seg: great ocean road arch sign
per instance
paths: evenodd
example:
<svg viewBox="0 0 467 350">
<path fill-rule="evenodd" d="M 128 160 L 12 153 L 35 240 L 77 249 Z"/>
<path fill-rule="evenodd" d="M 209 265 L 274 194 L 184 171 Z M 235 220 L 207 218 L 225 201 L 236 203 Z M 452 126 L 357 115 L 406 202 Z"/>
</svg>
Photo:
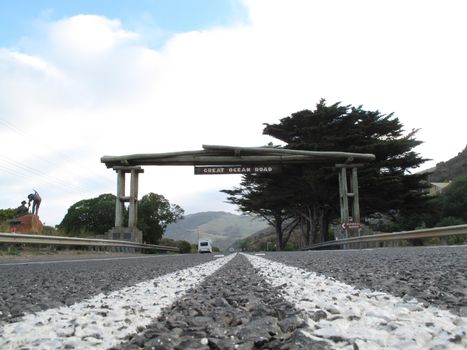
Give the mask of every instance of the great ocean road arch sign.
<svg viewBox="0 0 467 350">
<path fill-rule="evenodd" d="M 362 163 L 371 161 L 375 159 L 374 154 L 369 154 L 329 151 L 312 151 L 296 150 L 273 147 L 245 147 L 210 145 L 203 145 L 201 150 L 178 152 L 137 154 L 118 156 L 102 156 L 100 161 L 117 172 L 117 193 L 115 226 L 109 234 L 111 239 L 121 239 L 142 242 L 142 234 L 137 228 L 138 178 L 139 174 L 144 172 L 141 166 L 194 166 L 194 174 L 199 175 L 270 173 L 280 170 L 281 165 L 307 163 L 321 166 L 325 164 L 334 163 L 339 170 L 339 185 L 342 223 L 349 223 L 349 198 L 352 198 L 353 205 L 352 216 L 354 222 L 358 223 L 360 218 L 359 209 L 357 168 L 363 166 Z M 123 227 L 123 211 L 125 202 L 129 202 L 129 214 L 128 227 Z M 130 196 L 125 196 L 125 177 L 127 173 L 131 173 L 130 186 Z M 347 170 L 350 170 L 349 181 L 347 179 Z M 350 192 L 347 190 L 350 185 Z"/>
</svg>

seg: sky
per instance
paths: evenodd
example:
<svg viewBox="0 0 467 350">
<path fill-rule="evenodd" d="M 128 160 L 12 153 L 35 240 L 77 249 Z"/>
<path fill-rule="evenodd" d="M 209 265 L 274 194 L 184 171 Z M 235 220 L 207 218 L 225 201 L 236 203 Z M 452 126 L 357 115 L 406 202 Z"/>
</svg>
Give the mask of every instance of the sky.
<svg viewBox="0 0 467 350">
<path fill-rule="evenodd" d="M 420 128 L 416 138 L 424 142 L 414 150 L 429 160 L 417 172 L 458 155 L 467 145 L 465 101 L 467 96 L 467 2 L 463 0 L 178 0 L 87 0 L 73 1 L 51 0 L 0 0 L 0 208 L 16 208 L 35 188 L 43 198 L 39 214 L 43 223 L 53 226 L 59 224 L 70 206 L 80 200 L 92 198 L 104 193 L 116 193 L 116 173 L 100 162 L 101 156 L 198 150 L 205 144 L 252 147 L 278 141 L 261 134 L 265 123 L 275 123 L 297 111 L 314 108 L 320 99 L 358 106 L 398 117 L 407 133 Z M 212 210 L 236 211 L 219 191 L 239 185 L 239 175 L 194 176 L 192 167 L 146 167 L 140 177 L 139 197 L 150 192 L 161 194 L 172 203 L 180 205 L 187 214 Z"/>
</svg>

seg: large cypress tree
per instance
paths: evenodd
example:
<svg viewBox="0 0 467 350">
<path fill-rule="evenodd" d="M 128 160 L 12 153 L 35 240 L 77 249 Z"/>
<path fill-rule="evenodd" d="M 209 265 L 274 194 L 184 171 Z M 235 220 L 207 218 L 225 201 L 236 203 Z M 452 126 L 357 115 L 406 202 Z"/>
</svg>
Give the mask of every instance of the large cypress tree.
<svg viewBox="0 0 467 350">
<path fill-rule="evenodd" d="M 412 174 L 412 169 L 416 168 L 426 161 L 412 149 L 422 143 L 415 138 L 417 130 L 405 133 L 402 124 L 393 114 L 385 115 L 377 111 L 364 111 L 362 107 L 344 106 L 338 103 L 328 106 L 322 99 L 317 105 L 315 110 L 304 110 L 282 119 L 276 124 L 266 124 L 263 133 L 271 136 L 287 144 L 284 148 L 315 151 L 336 151 L 375 154 L 376 159 L 359 169 L 360 205 L 362 216 L 377 211 L 383 212 L 396 211 L 406 216 L 425 209 L 426 197 L 423 192 L 427 174 Z M 272 176 L 269 181 L 269 187 L 273 186 L 283 188 L 282 194 L 288 202 L 281 207 L 284 212 L 293 213 L 302 226 L 306 243 L 326 240 L 329 221 L 338 216 L 339 200 L 337 174 L 334 164 L 286 165 L 281 175 Z M 255 190 L 254 181 L 264 181 L 258 176 L 249 176 L 244 178 L 240 188 L 234 189 L 229 200 L 233 203 L 241 201 L 243 207 L 253 212 L 261 205 L 259 197 L 267 203 L 269 194 L 260 187 Z M 249 185 L 256 192 L 242 198 L 242 188 Z M 255 198 L 255 206 L 251 207 L 250 198 Z"/>
</svg>

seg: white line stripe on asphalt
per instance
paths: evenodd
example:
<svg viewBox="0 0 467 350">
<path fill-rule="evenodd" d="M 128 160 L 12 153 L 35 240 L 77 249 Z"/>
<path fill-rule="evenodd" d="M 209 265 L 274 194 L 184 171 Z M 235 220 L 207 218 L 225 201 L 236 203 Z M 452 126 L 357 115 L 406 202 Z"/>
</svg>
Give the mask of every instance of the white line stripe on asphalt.
<svg viewBox="0 0 467 350">
<path fill-rule="evenodd" d="M 355 344 L 360 350 L 369 349 L 467 349 L 467 318 L 454 315 L 447 311 L 430 306 L 426 308 L 415 299 L 407 300 L 385 293 L 357 289 L 349 285 L 321 275 L 256 256 L 245 255 L 263 278 L 274 287 L 279 287 L 283 297 L 306 315 L 309 326 L 304 333 L 315 339 L 322 339 L 332 344 L 335 349 L 353 349 Z M 318 310 L 326 311 L 326 318 L 320 319 Z"/>
<path fill-rule="evenodd" d="M 15 262 L 9 263 L 4 263 L 0 262 L 0 266 L 6 266 L 29 265 L 53 264 L 60 263 L 81 262 L 104 261 L 120 260 L 139 259 L 147 259 L 152 258 L 167 257 L 168 255 L 151 255 L 147 256 L 118 257 L 96 258 L 70 259 L 54 260 L 32 261 Z M 178 254 L 170 255 L 171 257 L 180 255 Z"/>
<path fill-rule="evenodd" d="M 152 321 L 160 315 L 162 309 L 170 305 L 185 294 L 187 290 L 198 285 L 208 276 L 230 261 L 236 254 L 232 254 L 197 266 L 161 276 L 106 295 L 100 294 L 92 298 L 70 306 L 47 310 L 34 314 L 25 315 L 19 322 L 4 325 L 0 332 L 0 346 L 1 350 L 17 349 L 25 347 L 36 349 L 62 349 L 66 348 L 81 349 L 107 349 L 120 343 L 126 336 L 137 332 L 138 328 L 147 326 Z"/>
</svg>

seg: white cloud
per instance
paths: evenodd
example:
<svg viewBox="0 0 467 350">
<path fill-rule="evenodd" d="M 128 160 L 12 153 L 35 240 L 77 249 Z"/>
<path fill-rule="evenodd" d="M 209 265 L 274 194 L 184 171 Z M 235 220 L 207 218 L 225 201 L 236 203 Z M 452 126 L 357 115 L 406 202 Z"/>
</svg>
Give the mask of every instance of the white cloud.
<svg viewBox="0 0 467 350">
<path fill-rule="evenodd" d="M 128 42 L 138 38 L 138 34 L 123 30 L 120 20 L 111 20 L 100 16 L 92 15 L 78 15 L 73 17 L 64 19 L 54 23 L 50 27 L 48 39 L 53 48 L 53 54 L 62 53 L 69 60 L 75 60 L 79 61 L 83 59 L 93 61 L 107 54 L 113 54 L 112 50 Z"/>
<path fill-rule="evenodd" d="M 57 79 L 61 78 L 61 73 L 54 67 L 48 64 L 46 61 L 39 57 L 32 56 L 18 52 L 5 50 L 6 49 L 0 49 L 0 57 L 5 64 L 9 63 L 12 67 L 17 65 L 20 70 L 31 70 L 36 71 L 42 74 L 46 77 Z"/>
<path fill-rule="evenodd" d="M 263 123 L 272 123 L 301 109 L 312 108 L 320 98 L 377 109 L 385 113 L 395 112 L 407 129 L 422 128 L 419 138 L 427 142 L 417 150 L 427 157 L 439 162 L 456 155 L 464 146 L 462 103 L 467 79 L 465 36 L 467 25 L 462 16 L 465 6 L 462 1 L 452 1 L 448 4 L 435 1 L 271 1 L 245 0 L 250 12 L 250 23 L 176 34 L 158 51 L 145 46 L 140 33 L 128 31 L 120 20 L 91 15 L 81 15 L 50 23 L 45 33 L 27 51 L 0 49 L 0 137 L 9 147 L 0 152 L 0 170 L 10 169 L 0 175 L 2 183 L 9 183 L 0 203 L 0 207 L 13 207 L 33 188 L 37 188 L 44 198 L 41 217 L 48 223 L 59 223 L 69 206 L 78 200 L 115 190 L 115 174 L 98 161 L 101 156 L 200 149 L 202 144 L 254 146 L 265 144 L 272 139 L 262 135 Z M 172 202 L 193 208 L 200 191 L 215 191 L 236 185 L 238 177 L 194 177 L 190 168 L 155 168 L 148 169 L 141 177 L 141 195 L 151 191 L 161 193 Z M 199 211 L 213 206 L 200 200 Z"/>
</svg>

